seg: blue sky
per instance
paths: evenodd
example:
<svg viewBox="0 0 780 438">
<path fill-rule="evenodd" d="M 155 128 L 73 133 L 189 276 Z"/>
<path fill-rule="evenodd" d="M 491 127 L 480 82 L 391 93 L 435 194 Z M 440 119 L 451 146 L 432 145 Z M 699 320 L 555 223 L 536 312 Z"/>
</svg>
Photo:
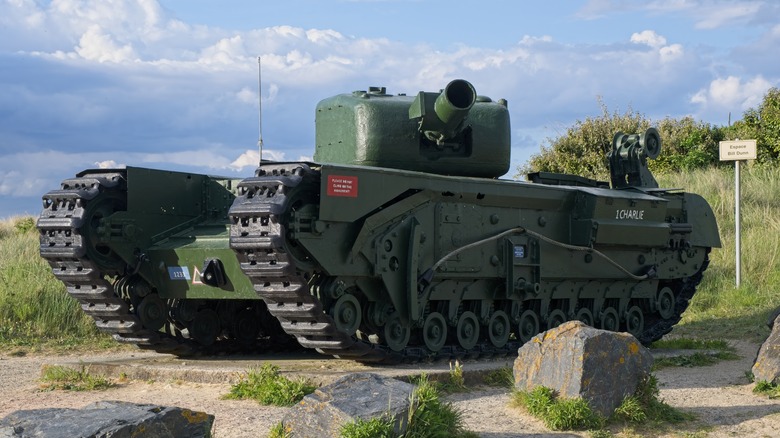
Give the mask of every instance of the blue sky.
<svg viewBox="0 0 780 438">
<path fill-rule="evenodd" d="M 741 117 L 743 110 L 758 105 L 768 88 L 780 86 L 780 2 L 765 0 L 583 0 L 579 1 L 311 0 L 261 1 L 237 0 L 0 0 L 0 217 L 40 212 L 40 196 L 80 170 L 97 167 L 130 165 L 240 177 L 251 175 L 257 162 L 257 56 L 263 58 L 263 136 L 267 158 L 293 160 L 310 159 L 313 153 L 314 106 L 324 97 L 374 86 L 385 86 L 391 94 L 438 90 L 455 77 L 470 80 L 480 94 L 508 100 L 512 125 L 512 175 L 548 138 L 557 136 L 575 121 L 599 114 L 599 98 L 613 111 L 637 110 L 654 120 L 688 115 L 719 126 Z"/>
</svg>

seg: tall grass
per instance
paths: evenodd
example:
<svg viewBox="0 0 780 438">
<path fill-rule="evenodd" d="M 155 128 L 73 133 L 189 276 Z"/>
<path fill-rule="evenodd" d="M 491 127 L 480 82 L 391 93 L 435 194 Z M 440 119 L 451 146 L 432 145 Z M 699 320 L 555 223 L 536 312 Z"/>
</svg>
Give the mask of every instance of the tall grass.
<svg viewBox="0 0 780 438">
<path fill-rule="evenodd" d="M 771 310 L 780 306 L 780 195 L 780 168 L 756 165 L 748 166 L 743 164 L 740 169 L 741 251 L 741 285 L 737 289 L 735 283 L 736 262 L 735 201 L 735 176 L 733 168 L 709 169 L 680 174 L 657 176 L 662 187 L 678 187 L 703 196 L 710 204 L 718 221 L 722 244 L 722 248 L 713 250 L 710 255 L 711 263 L 698 290 L 675 333 L 704 337 L 745 338 L 762 341 L 766 335 L 766 320 Z"/>
<path fill-rule="evenodd" d="M 54 277 L 49 266 L 39 255 L 38 233 L 34 225 L 34 219 L 30 217 L 16 217 L 0 221 L 0 350 L 22 346 L 33 347 L 69 348 L 74 345 L 97 346 L 112 343 L 109 337 L 98 333 L 92 320 L 82 312 L 78 303 L 68 295 L 63 284 Z"/>
</svg>

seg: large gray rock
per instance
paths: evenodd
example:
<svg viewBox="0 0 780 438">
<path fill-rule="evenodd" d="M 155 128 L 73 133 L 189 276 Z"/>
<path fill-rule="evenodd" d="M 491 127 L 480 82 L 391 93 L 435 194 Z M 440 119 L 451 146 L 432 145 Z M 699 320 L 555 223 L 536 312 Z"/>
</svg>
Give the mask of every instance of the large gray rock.
<svg viewBox="0 0 780 438">
<path fill-rule="evenodd" d="M 411 395 L 415 386 L 408 383 L 370 373 L 356 373 L 341 378 L 329 385 L 318 389 L 293 407 L 283 420 L 286 429 L 292 432 L 294 437 L 339 437 L 341 428 L 346 424 L 360 419 L 367 420 L 372 418 L 386 416 L 393 419 L 396 431 L 400 433 L 406 429 Z"/>
<path fill-rule="evenodd" d="M 775 315 L 775 318 L 771 326 L 772 330 L 769 336 L 762 345 L 753 366 L 752 371 L 755 381 L 765 381 L 776 385 L 780 384 L 780 316 Z"/>
<path fill-rule="evenodd" d="M 520 348 L 513 369 L 516 389 L 529 391 L 539 386 L 547 387 L 557 392 L 560 398 L 581 398 L 587 401 L 593 410 L 606 417 L 610 416 L 626 397 L 634 394 L 640 382 L 649 375 L 653 361 L 652 354 L 631 335 L 595 329 L 577 321 L 570 321 L 536 336 Z"/>
<path fill-rule="evenodd" d="M 78 437 L 123 438 L 127 437 L 162 438 L 189 437 L 210 437 L 214 419 L 213 415 L 181 408 L 113 401 L 106 401 L 91 404 L 82 409 L 53 408 L 15 411 L 0 421 L 0 438 L 69 438 Z"/>
</svg>

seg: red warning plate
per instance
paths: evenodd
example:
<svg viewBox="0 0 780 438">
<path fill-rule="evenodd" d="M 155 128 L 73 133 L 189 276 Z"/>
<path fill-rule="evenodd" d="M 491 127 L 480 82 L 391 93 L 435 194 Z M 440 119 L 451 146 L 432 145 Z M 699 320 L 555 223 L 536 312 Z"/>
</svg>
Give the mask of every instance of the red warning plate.
<svg viewBox="0 0 780 438">
<path fill-rule="evenodd" d="M 328 175 L 327 196 L 344 197 L 358 197 L 358 177 L 354 176 L 350 176 Z"/>
</svg>

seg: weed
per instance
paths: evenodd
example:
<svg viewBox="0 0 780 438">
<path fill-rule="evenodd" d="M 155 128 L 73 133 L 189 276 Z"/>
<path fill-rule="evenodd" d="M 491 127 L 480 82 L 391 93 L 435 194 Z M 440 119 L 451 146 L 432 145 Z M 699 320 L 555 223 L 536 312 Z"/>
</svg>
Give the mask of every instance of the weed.
<svg viewBox="0 0 780 438">
<path fill-rule="evenodd" d="M 392 419 L 384 417 L 377 417 L 366 420 L 362 419 L 358 419 L 354 422 L 348 423 L 341 428 L 340 433 L 340 438 L 394 438 L 396 435 L 394 428 L 394 423 Z"/>
<path fill-rule="evenodd" d="M 753 392 L 757 394 L 761 394 L 766 396 L 772 399 L 780 398 L 780 385 L 773 385 L 772 383 L 765 381 L 758 381 L 755 385 Z"/>
<path fill-rule="evenodd" d="M 407 430 L 403 437 L 408 438 L 451 437 L 468 438 L 478 436 L 464 429 L 461 413 L 454 408 L 450 403 L 445 403 L 440 400 L 438 389 L 423 375 L 418 381 L 416 388 L 411 396 Z"/>
<path fill-rule="evenodd" d="M 525 408 L 529 414 L 541 419 L 547 427 L 553 430 L 580 430 L 599 429 L 603 427 L 604 420 L 589 407 L 586 401 L 580 398 L 572 399 L 559 399 L 552 389 L 541 386 L 529 391 L 514 390 L 512 396 L 512 404 Z"/>
<path fill-rule="evenodd" d="M 551 388 L 537 387 L 530 391 L 523 391 L 515 390 L 512 394 L 512 404 L 523 408 L 530 414 L 542 420 L 548 428 L 555 430 L 601 430 L 608 424 L 620 423 L 637 424 L 651 423 L 656 429 L 666 422 L 675 424 L 693 419 L 693 416 L 673 408 L 658 399 L 657 381 L 654 376 L 650 376 L 641 383 L 633 396 L 626 398 L 609 419 L 604 418 L 592 411 L 585 400 L 580 398 L 570 399 L 559 399 Z"/>
<path fill-rule="evenodd" d="M 40 387 L 41 391 L 60 390 L 85 391 L 92 390 L 103 390 L 114 386 L 114 383 L 101 375 L 92 375 L 83 366 L 79 371 L 72 368 L 60 366 L 47 366 L 43 369 L 41 379 L 42 383 Z"/>
<path fill-rule="evenodd" d="M 230 392 L 223 398 L 232 399 L 253 399 L 264 405 L 290 406 L 298 402 L 306 395 L 315 391 L 316 387 L 307 380 L 302 378 L 292 380 L 280 375 L 278 366 L 265 363 L 260 368 L 251 369 L 241 381 L 231 387 Z"/>
<path fill-rule="evenodd" d="M 650 375 L 640 383 L 634 395 L 637 399 L 640 405 L 644 408 L 646 420 L 641 422 L 649 422 L 655 424 L 669 423 L 673 424 L 677 424 L 695 419 L 694 415 L 679 410 L 670 406 L 658 398 L 659 393 L 657 377 Z"/>
<path fill-rule="evenodd" d="M 650 346 L 651 349 L 677 349 L 700 350 L 736 351 L 726 340 L 706 340 L 690 338 L 684 337 L 686 338 L 664 339 L 653 342 Z"/>
<path fill-rule="evenodd" d="M 644 423 L 647 419 L 647 414 L 643 405 L 639 398 L 636 396 L 628 396 L 615 411 L 614 416 L 629 423 Z"/>
<path fill-rule="evenodd" d="M 675 349 L 698 350 L 709 350 L 709 352 L 697 352 L 691 355 L 680 356 L 663 358 L 659 358 L 654 361 L 653 369 L 656 370 L 668 367 L 685 367 L 706 366 L 715 364 L 722 360 L 735 360 L 740 358 L 735 352 L 735 348 L 724 340 L 706 340 L 687 338 L 676 338 L 678 339 L 663 340 L 657 341 L 651 345 L 651 349 L 660 350 Z"/>
<path fill-rule="evenodd" d="M 454 363 L 450 362 L 450 368 L 447 380 L 441 384 L 441 389 L 446 392 L 451 393 L 468 391 L 465 383 L 465 379 L 462 366 L 457 359 Z"/>
<path fill-rule="evenodd" d="M 292 432 L 290 428 L 282 422 L 279 422 L 270 429 L 268 436 L 268 438 L 292 438 Z"/>
<path fill-rule="evenodd" d="M 504 367 L 488 372 L 484 378 L 484 383 L 490 386 L 507 387 L 512 387 L 514 384 L 514 378 L 513 371 L 512 367 Z"/>
<path fill-rule="evenodd" d="M 677 356 L 675 357 L 659 358 L 654 361 L 653 370 L 657 370 L 669 367 L 690 367 L 707 366 L 715 364 L 723 360 L 735 360 L 741 358 L 733 352 L 717 352 L 713 354 L 697 353 L 691 355 Z"/>
</svg>

